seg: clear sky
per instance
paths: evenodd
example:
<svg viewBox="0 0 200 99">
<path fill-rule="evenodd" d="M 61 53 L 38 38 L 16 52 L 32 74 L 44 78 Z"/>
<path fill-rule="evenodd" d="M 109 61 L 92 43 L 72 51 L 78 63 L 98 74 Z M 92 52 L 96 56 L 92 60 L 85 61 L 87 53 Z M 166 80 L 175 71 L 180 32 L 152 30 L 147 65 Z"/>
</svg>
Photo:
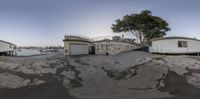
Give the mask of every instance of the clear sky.
<svg viewBox="0 0 200 99">
<path fill-rule="evenodd" d="M 200 38 L 200 0 L 0 0 L 0 40 L 8 41 L 16 44 L 19 46 L 47 46 L 52 45 L 56 46 L 59 45 L 63 45 L 62 41 L 65 34 L 67 35 L 71 34 L 76 35 L 82 35 L 90 37 L 95 37 L 109 35 L 113 35 L 111 28 L 111 24 L 113 24 L 115 20 L 122 17 L 127 14 L 138 13 L 142 10 L 148 9 L 152 11 L 153 15 L 159 16 L 168 21 L 172 30 L 166 34 L 169 36 L 184 36 Z"/>
</svg>

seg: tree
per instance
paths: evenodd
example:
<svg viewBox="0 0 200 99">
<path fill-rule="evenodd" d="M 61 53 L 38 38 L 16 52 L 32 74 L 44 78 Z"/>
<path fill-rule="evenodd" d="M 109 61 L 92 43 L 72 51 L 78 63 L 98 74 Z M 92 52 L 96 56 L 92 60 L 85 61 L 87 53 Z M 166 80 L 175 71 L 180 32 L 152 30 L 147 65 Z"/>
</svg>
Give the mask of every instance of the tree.
<svg viewBox="0 0 200 99">
<path fill-rule="evenodd" d="M 112 25 L 111 29 L 112 27 L 113 32 L 120 33 L 120 32 L 131 33 L 140 41 L 141 45 L 145 44 L 144 43 L 156 38 L 161 38 L 166 35 L 166 32 L 170 30 L 169 25 L 166 21 L 161 18 L 157 16 L 153 16 L 151 11 L 147 10 L 145 10 L 140 13 L 141 14 L 133 14 L 124 16 L 121 20 L 119 19 L 115 21 L 117 23 Z"/>
</svg>

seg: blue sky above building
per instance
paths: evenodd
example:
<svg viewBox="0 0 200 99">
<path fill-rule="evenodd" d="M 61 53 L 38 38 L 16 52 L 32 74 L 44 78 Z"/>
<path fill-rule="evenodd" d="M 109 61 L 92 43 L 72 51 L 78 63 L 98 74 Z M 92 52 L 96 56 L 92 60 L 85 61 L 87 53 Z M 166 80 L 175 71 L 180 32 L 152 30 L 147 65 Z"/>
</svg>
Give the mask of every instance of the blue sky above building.
<svg viewBox="0 0 200 99">
<path fill-rule="evenodd" d="M 0 0 L 0 39 L 8 41 L 16 44 L 19 46 L 36 46 L 63 45 L 62 41 L 65 35 L 73 34 L 74 35 L 82 35 L 90 37 L 95 37 L 109 35 L 114 35 L 111 29 L 111 25 L 115 22 L 115 20 L 122 17 L 127 14 L 138 13 L 142 10 L 148 9 L 152 11 L 153 15 L 159 16 L 168 21 L 170 25 L 171 29 L 167 36 L 183 36 L 200 38 L 200 32 L 199 28 L 200 24 L 200 12 L 199 14 L 200 5 L 199 7 L 200 1 L 198 0 Z M 133 35 L 126 35 L 126 37 L 131 36 Z"/>
</svg>

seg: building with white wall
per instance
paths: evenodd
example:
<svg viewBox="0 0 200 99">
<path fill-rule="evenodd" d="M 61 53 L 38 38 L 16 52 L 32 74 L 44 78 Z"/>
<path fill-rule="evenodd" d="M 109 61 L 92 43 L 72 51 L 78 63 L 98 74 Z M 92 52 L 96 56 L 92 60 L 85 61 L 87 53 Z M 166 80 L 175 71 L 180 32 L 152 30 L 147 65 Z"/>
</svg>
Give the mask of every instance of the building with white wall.
<svg viewBox="0 0 200 99">
<path fill-rule="evenodd" d="M 63 40 L 64 42 L 64 55 L 84 55 L 89 54 L 89 49 L 92 43 L 92 40 L 88 38 L 84 37 L 76 36 L 65 36 L 65 39 Z"/>
<path fill-rule="evenodd" d="M 14 51 L 16 47 L 16 45 L 9 42 L 8 42 L 1 40 L 0 41 L 0 55 L 11 55 L 9 56 L 15 55 L 15 51 Z"/>
<path fill-rule="evenodd" d="M 172 54 L 189 54 L 200 53 L 200 40 L 192 38 L 184 37 L 166 37 L 164 38 L 152 40 L 151 46 L 149 48 L 149 52 L 154 53 Z"/>
<path fill-rule="evenodd" d="M 134 43 L 134 39 L 126 38 L 122 38 L 119 36 L 115 36 L 111 39 L 113 40 L 107 39 L 106 39 L 95 41 L 92 39 L 86 37 L 78 36 L 65 36 L 64 43 L 64 55 L 79 55 L 96 54 L 116 54 L 122 52 L 133 50 L 138 48 L 138 47 L 136 43 Z"/>
<path fill-rule="evenodd" d="M 116 54 L 122 52 L 133 50 L 138 48 L 138 47 L 137 45 L 133 43 L 129 43 L 120 41 L 110 40 L 106 39 L 108 40 L 103 40 L 94 42 L 95 48 L 95 53 L 98 54 L 112 54 L 110 55 Z"/>
</svg>

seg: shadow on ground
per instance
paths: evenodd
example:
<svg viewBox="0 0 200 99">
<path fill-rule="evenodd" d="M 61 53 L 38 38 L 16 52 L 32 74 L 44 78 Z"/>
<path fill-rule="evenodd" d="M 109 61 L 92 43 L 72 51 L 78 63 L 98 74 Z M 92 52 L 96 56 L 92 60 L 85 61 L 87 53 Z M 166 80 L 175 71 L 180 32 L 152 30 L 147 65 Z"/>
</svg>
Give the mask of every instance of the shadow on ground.
<svg viewBox="0 0 200 99">
<path fill-rule="evenodd" d="M 0 99 L 78 99 L 76 98 L 75 98 L 69 95 L 66 89 L 66 88 L 63 87 L 61 83 L 55 80 L 44 84 L 42 84 L 37 86 L 21 87 L 23 88 L 13 89 L 0 89 Z"/>
<path fill-rule="evenodd" d="M 174 97 L 164 98 L 158 98 L 161 99 L 200 99 L 200 89 L 195 87 L 191 84 L 188 83 L 186 79 L 185 79 L 181 76 L 177 74 L 177 73 L 173 71 L 169 71 L 164 81 L 165 86 L 160 88 L 159 90 L 164 92 L 168 92 L 172 95 L 174 95 Z"/>
</svg>

